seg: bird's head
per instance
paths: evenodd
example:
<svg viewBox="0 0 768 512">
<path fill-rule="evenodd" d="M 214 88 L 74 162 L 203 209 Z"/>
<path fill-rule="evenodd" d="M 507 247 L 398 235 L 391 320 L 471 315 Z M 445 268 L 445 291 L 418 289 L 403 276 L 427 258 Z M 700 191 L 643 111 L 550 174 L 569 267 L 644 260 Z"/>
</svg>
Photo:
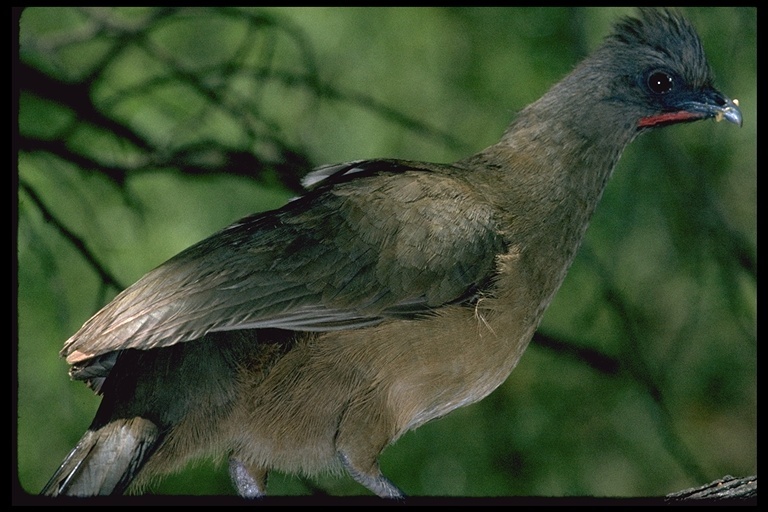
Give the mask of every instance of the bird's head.
<svg viewBox="0 0 768 512">
<path fill-rule="evenodd" d="M 523 150 L 533 141 L 556 147 L 571 146 L 572 151 L 591 161 L 597 158 L 607 159 L 607 168 L 612 169 L 626 145 L 640 133 L 656 127 L 711 118 L 719 121 L 724 119 L 741 126 L 743 117 L 737 103 L 714 88 L 713 75 L 696 31 L 686 19 L 672 11 L 659 9 L 641 9 L 639 15 L 621 20 L 604 43 L 537 101 L 525 108 L 507 130 L 503 142 Z"/>
<path fill-rule="evenodd" d="M 590 65 L 605 69 L 613 78 L 604 100 L 617 102 L 632 114 L 631 118 L 638 130 L 677 123 L 712 118 L 719 121 L 724 119 L 741 126 L 742 116 L 737 102 L 730 99 L 714 88 L 712 72 L 706 58 L 700 39 L 691 24 L 684 18 L 668 10 L 642 9 L 638 18 L 626 18 L 617 25 L 614 32 L 596 53 Z"/>
</svg>

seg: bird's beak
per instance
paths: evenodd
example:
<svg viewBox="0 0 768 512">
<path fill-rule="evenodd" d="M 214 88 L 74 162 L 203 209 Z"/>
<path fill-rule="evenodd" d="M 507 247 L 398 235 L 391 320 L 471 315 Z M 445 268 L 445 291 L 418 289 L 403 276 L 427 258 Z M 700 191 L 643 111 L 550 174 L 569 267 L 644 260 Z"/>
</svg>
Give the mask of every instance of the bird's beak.
<svg viewBox="0 0 768 512">
<path fill-rule="evenodd" d="M 686 100 L 675 104 L 673 109 L 642 118 L 638 122 L 638 128 L 645 128 L 670 124 L 695 121 L 709 118 L 713 118 L 718 122 L 724 119 L 742 127 L 742 114 L 738 105 L 738 100 L 731 100 L 713 89 L 703 95 L 698 95 L 693 99 Z"/>
<path fill-rule="evenodd" d="M 743 123 L 742 114 L 738 104 L 738 100 L 732 100 L 719 94 L 713 94 L 704 101 L 696 101 L 687 103 L 684 107 L 687 112 L 694 114 L 698 114 L 706 118 L 713 118 L 718 122 L 725 120 L 735 124 L 741 127 Z"/>
<path fill-rule="evenodd" d="M 723 119 L 736 124 L 741 127 L 743 123 L 742 114 L 738 106 L 738 99 L 731 100 L 726 98 L 726 105 L 722 106 L 720 111 L 715 114 L 715 118 L 718 122 Z"/>
</svg>

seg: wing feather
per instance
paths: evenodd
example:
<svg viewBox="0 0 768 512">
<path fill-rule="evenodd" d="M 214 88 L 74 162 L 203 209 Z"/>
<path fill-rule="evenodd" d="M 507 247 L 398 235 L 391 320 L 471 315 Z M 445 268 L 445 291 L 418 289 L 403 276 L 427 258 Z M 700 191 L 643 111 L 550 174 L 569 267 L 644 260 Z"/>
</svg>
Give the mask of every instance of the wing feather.
<svg viewBox="0 0 768 512">
<path fill-rule="evenodd" d="M 254 328 L 273 328 L 306 331 L 358 328 L 379 322 L 388 317 L 400 317 L 423 313 L 447 303 L 464 300 L 494 272 L 496 255 L 503 250 L 491 208 L 476 199 L 467 184 L 449 173 L 414 167 L 408 162 L 374 160 L 321 168 L 311 182 L 312 190 L 280 209 L 247 217 L 180 253 L 126 289 L 94 316 L 66 342 L 62 353 L 71 364 L 84 362 L 106 353 L 130 348 L 151 349 L 199 338 L 211 331 Z"/>
</svg>

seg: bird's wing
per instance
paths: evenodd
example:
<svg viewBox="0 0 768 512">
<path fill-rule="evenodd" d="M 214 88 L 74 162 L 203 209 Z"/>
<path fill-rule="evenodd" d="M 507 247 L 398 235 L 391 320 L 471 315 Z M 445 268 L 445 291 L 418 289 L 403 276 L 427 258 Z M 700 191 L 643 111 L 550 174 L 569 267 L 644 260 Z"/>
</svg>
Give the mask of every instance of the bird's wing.
<svg viewBox="0 0 768 512">
<path fill-rule="evenodd" d="M 436 169 L 417 168 L 406 162 L 375 160 L 319 169 L 310 192 L 277 210 L 247 217 L 180 253 L 122 292 L 67 341 L 62 352 L 70 364 L 90 361 L 96 356 L 127 348 L 150 349 L 199 338 L 208 332 L 233 329 L 262 328 L 314 331 L 354 328 L 377 323 L 387 317 L 420 314 L 440 306 L 468 299 L 493 274 L 496 255 L 502 250 L 502 240 L 496 230 L 492 210 L 477 199 L 464 182 Z"/>
</svg>

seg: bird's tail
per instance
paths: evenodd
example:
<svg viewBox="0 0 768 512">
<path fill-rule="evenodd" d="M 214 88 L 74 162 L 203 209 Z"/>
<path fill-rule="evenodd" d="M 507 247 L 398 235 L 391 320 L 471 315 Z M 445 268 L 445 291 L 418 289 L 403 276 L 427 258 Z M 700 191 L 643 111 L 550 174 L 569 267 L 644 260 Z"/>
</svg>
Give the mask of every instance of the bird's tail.
<svg viewBox="0 0 768 512">
<path fill-rule="evenodd" d="M 49 496 L 87 496 L 121 494 L 132 481 L 153 451 L 157 448 L 160 440 L 159 428 L 152 422 L 140 416 L 128 419 L 117 419 L 95 429 L 89 429 L 69 454 L 40 493 Z"/>
</svg>

